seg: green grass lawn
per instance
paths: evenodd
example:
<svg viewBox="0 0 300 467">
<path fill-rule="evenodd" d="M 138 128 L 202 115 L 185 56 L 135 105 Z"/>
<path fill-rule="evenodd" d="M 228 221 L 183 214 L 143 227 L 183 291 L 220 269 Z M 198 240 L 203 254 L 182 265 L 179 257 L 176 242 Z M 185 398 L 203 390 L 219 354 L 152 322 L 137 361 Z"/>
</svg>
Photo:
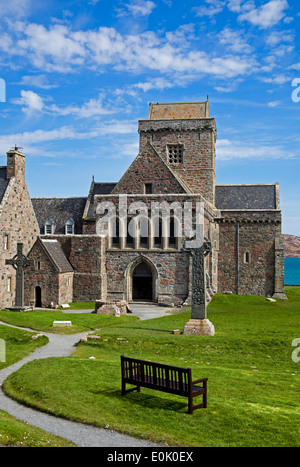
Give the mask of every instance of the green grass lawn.
<svg viewBox="0 0 300 467">
<path fill-rule="evenodd" d="M 99 329 L 103 327 L 114 325 L 120 321 L 121 323 L 131 321 L 137 320 L 138 318 L 129 315 L 127 316 L 123 315 L 119 317 L 89 313 L 65 313 L 59 310 L 29 311 L 21 313 L 12 311 L 2 310 L 0 313 L 0 321 L 16 326 L 29 328 L 41 332 L 46 332 L 60 334 L 70 334 L 84 332 Z M 53 327 L 53 321 L 72 321 L 72 327 Z"/>
<path fill-rule="evenodd" d="M 165 317 L 144 321 L 118 321 L 96 333 L 101 336 L 101 340 L 78 344 L 74 356 L 67 358 L 55 358 L 30 362 L 6 380 L 4 390 L 13 397 L 27 404 L 60 416 L 102 427 L 106 426 L 130 435 L 174 446 L 300 446 L 299 435 L 299 364 L 292 361 L 292 341 L 300 336 L 300 288 L 290 287 L 285 290 L 290 300 L 270 302 L 263 297 L 216 295 L 210 304 L 208 316 L 215 326 L 216 334 L 209 337 L 173 335 L 172 329 L 182 329 L 191 314 L 189 309 Z M 121 397 L 120 354 L 180 366 L 192 368 L 193 378 L 208 377 L 208 408 L 195 411 L 192 416 L 187 413 L 187 400 L 182 397 L 142 388 L 140 393 L 134 392 Z"/>
<path fill-rule="evenodd" d="M 19 447 L 75 447 L 75 444 L 64 439 L 53 435 L 19 420 L 0 410 L 0 446 Z"/>
<path fill-rule="evenodd" d="M 15 363 L 28 355 L 38 348 L 48 343 L 48 338 L 45 336 L 41 336 L 34 340 L 32 338 L 35 334 L 35 333 L 13 328 L 8 326 L 0 325 L 0 339 L 4 340 L 5 346 L 5 354 L 3 359 L 4 361 L 0 361 L 0 370 Z"/>
<path fill-rule="evenodd" d="M 0 446 L 41 447 L 61 447 L 74 446 L 74 444 L 68 441 L 45 432 L 42 430 L 16 419 L 5 412 L 0 410 Z M 44 336 L 40 337 L 36 340 L 32 340 L 33 333 L 1 325 L 0 326 L 0 337 L 5 343 L 5 355 L 0 357 L 6 361 L 0 361 L 0 370 L 15 363 L 31 353 L 39 347 L 48 344 L 48 338 Z"/>
</svg>

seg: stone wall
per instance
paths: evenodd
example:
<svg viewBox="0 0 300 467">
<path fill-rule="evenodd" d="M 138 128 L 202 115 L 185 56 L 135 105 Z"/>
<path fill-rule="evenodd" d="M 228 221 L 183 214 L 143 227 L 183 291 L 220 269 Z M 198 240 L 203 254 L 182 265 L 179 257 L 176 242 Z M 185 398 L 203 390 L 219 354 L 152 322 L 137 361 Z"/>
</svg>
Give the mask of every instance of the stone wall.
<svg viewBox="0 0 300 467">
<path fill-rule="evenodd" d="M 58 240 L 67 258 L 74 270 L 73 281 L 73 302 L 90 301 L 94 301 L 98 299 L 105 298 L 106 292 L 105 248 L 105 240 L 96 235 L 55 235 L 51 236 L 43 236 L 43 238 L 55 239 Z"/>
<path fill-rule="evenodd" d="M 201 119 L 160 121 L 143 120 L 139 120 L 140 146 L 140 153 L 147 142 L 148 138 L 155 149 L 167 164 L 167 144 L 184 144 L 183 164 L 169 164 L 173 171 L 179 175 L 191 190 L 196 193 L 201 193 L 208 202 L 214 204 L 215 184 L 215 153 L 216 131 L 215 122 L 213 118 L 205 118 Z"/>
<path fill-rule="evenodd" d="M 8 151 L 7 157 L 8 159 L 8 173 L 9 183 L 0 206 L 0 224 L 1 228 L 0 239 L 1 243 L 0 254 L 0 269 L 1 273 L 0 288 L 0 308 L 5 308 L 14 304 L 15 296 L 15 271 L 12 266 L 5 266 L 5 259 L 11 259 L 17 252 L 17 242 L 23 243 L 23 252 L 26 256 L 36 240 L 39 233 L 39 229 L 25 180 L 25 156 L 17 151 Z M 4 250 L 5 236 L 8 240 L 8 248 Z M 8 282 L 10 278 L 12 290 L 8 291 Z"/>
<path fill-rule="evenodd" d="M 27 268 L 24 277 L 24 302 L 26 306 L 36 306 L 36 287 L 41 287 L 41 305 L 44 307 L 58 306 L 64 303 L 71 303 L 73 300 L 73 272 L 61 273 L 60 274 L 47 255 L 39 242 L 36 242 L 28 255 L 29 259 L 34 260 L 34 265 Z"/>
<path fill-rule="evenodd" d="M 123 299 L 129 302 L 132 302 L 132 273 L 140 261 L 145 261 L 152 271 L 154 301 L 160 304 L 180 304 L 188 297 L 189 265 L 189 255 L 183 252 L 173 253 L 130 251 L 132 252 L 112 251 L 107 252 L 107 297 L 114 299 Z"/>
<path fill-rule="evenodd" d="M 239 294 L 271 296 L 275 293 L 275 277 L 282 277 L 284 268 L 284 263 L 279 260 L 275 263 L 275 239 L 281 237 L 281 211 L 222 211 L 222 219 L 219 226 L 218 290 L 219 293 L 230 292 Z M 277 288 L 281 288 L 280 292 L 283 292 L 283 283 L 278 282 Z"/>
</svg>

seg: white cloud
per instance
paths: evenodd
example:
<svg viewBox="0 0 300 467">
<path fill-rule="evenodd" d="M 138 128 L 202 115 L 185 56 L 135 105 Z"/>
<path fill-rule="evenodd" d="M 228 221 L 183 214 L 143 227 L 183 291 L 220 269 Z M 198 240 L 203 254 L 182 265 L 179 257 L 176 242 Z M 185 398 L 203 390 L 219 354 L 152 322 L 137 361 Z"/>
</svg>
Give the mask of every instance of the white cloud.
<svg viewBox="0 0 300 467">
<path fill-rule="evenodd" d="M 149 16 L 152 12 L 155 7 L 156 9 L 156 4 L 153 2 L 149 0 L 143 1 L 145 0 L 131 0 L 129 3 L 125 4 L 127 11 L 123 9 L 118 10 L 118 16 L 133 15 L 134 17 L 143 16 Z"/>
<path fill-rule="evenodd" d="M 234 159 L 257 159 L 262 160 L 285 159 L 291 159 L 297 156 L 293 153 L 288 151 L 278 146 L 266 145 L 256 145 L 250 142 L 248 144 L 243 141 L 231 141 L 227 139 L 219 139 L 216 144 L 216 151 L 217 159 L 221 161 L 222 160 L 224 161 Z"/>
<path fill-rule="evenodd" d="M 15 19 L 19 19 L 24 17 L 28 14 L 31 4 L 31 0 L 8 0 L 10 1 L 1 0 L 1 16 L 3 17 L 5 16 L 12 17 Z"/>
<path fill-rule="evenodd" d="M 32 91 L 29 91 L 21 90 L 21 97 L 19 98 L 12 99 L 12 103 L 23 106 L 21 110 L 27 113 L 31 113 L 35 111 L 42 111 L 44 107 L 44 102 L 42 98 L 36 93 Z"/>
<path fill-rule="evenodd" d="M 209 16 L 213 16 L 221 12 L 225 6 L 225 2 L 221 0 L 205 0 L 205 1 L 207 5 L 205 6 L 194 7 L 193 9 L 198 17 Z"/>
<path fill-rule="evenodd" d="M 43 154 L 42 144 L 54 141 L 55 142 L 62 140 L 90 140 L 97 137 L 106 135 L 114 137 L 121 135 L 125 135 L 136 134 L 136 121 L 122 121 L 112 120 L 94 126 L 86 131 L 79 131 L 75 128 L 71 126 L 64 126 L 51 130 L 36 130 L 32 132 L 27 132 L 4 135 L 0 135 L 0 154 L 6 153 L 8 149 L 16 143 L 21 144 L 24 149 L 24 153 L 29 153 L 33 155 L 39 155 Z M 34 147 L 39 144 L 38 148 Z"/>
<path fill-rule="evenodd" d="M 281 104 L 281 101 L 271 101 L 273 102 L 269 102 L 268 105 L 267 103 L 268 107 L 272 108 L 276 107 Z"/>
<path fill-rule="evenodd" d="M 241 11 L 241 1 L 243 0 L 229 0 L 228 3 L 228 9 L 232 11 L 233 12 L 240 13 Z"/>
<path fill-rule="evenodd" d="M 254 25 L 264 29 L 271 27 L 277 24 L 284 18 L 285 14 L 285 10 L 289 7 L 287 1 L 288 0 L 272 0 L 257 8 L 255 6 L 253 3 L 245 4 L 247 5 L 251 5 L 251 9 L 249 11 L 245 11 L 245 6 L 241 8 L 243 12 L 239 15 L 238 19 L 241 21 L 247 21 Z"/>
<path fill-rule="evenodd" d="M 221 44 L 225 44 L 232 52 L 244 54 L 251 53 L 253 49 L 246 41 L 243 37 L 242 35 L 242 31 L 230 29 L 231 28 L 226 27 L 226 28 L 222 30 L 218 36 Z"/>
<path fill-rule="evenodd" d="M 294 34 L 290 31 L 273 31 L 267 36 L 266 41 L 267 45 L 274 47 L 278 46 L 278 44 L 285 42 L 293 42 L 294 38 Z"/>
<path fill-rule="evenodd" d="M 103 101 L 104 97 L 100 95 L 96 98 L 91 99 L 80 106 L 78 105 L 71 105 L 64 107 L 59 107 L 55 104 L 48 105 L 44 104 L 46 99 L 42 99 L 38 94 L 32 91 L 27 91 L 21 90 L 21 98 L 16 98 L 11 100 L 14 104 L 23 106 L 22 111 L 30 114 L 35 111 L 64 116 L 73 115 L 79 118 L 89 118 L 102 115 L 110 115 L 119 111 L 119 109 L 113 108 L 108 108 L 104 106 Z"/>
<path fill-rule="evenodd" d="M 74 115 L 80 118 L 89 118 L 101 115 L 109 115 L 117 112 L 117 109 L 108 109 L 103 106 L 103 97 L 99 96 L 98 98 L 91 99 L 83 104 L 82 106 L 72 105 L 65 107 L 59 107 L 54 104 L 48 107 L 47 110 L 48 112 L 64 116 L 70 115 Z"/>
<path fill-rule="evenodd" d="M 293 70 L 300 71 L 300 62 L 295 64 L 294 64 L 289 67 L 289 69 Z"/>
<path fill-rule="evenodd" d="M 205 51 L 196 49 L 182 40 L 183 45 L 169 43 L 166 37 L 160 37 L 153 32 L 131 35 L 122 35 L 113 28 L 101 27 L 97 30 L 79 31 L 73 32 L 65 26 L 54 24 L 47 29 L 41 25 L 17 22 L 14 26 L 18 39 L 15 47 L 8 48 L 8 53 L 25 57 L 38 69 L 45 71 L 69 72 L 75 68 L 85 66 L 102 71 L 104 67 L 111 66 L 117 70 L 132 72 L 144 70 L 154 70 L 163 73 L 179 73 L 221 75 L 225 77 L 233 77 L 251 73 L 253 68 L 256 64 L 253 58 L 245 58 L 233 55 L 211 56 Z M 185 29 L 186 34 L 191 34 L 191 29 Z M 179 34 L 184 34 L 182 27 Z"/>
<path fill-rule="evenodd" d="M 291 79 L 291 77 L 283 74 L 279 74 L 279 75 L 262 78 L 262 81 L 268 83 L 276 84 L 281 85 L 286 83 L 290 81 Z"/>
<path fill-rule="evenodd" d="M 27 75 L 23 76 L 21 80 L 18 84 L 23 85 L 40 88 L 43 89 L 52 89 L 58 87 L 56 84 L 49 84 L 46 75 L 42 74 L 40 75 Z"/>
</svg>

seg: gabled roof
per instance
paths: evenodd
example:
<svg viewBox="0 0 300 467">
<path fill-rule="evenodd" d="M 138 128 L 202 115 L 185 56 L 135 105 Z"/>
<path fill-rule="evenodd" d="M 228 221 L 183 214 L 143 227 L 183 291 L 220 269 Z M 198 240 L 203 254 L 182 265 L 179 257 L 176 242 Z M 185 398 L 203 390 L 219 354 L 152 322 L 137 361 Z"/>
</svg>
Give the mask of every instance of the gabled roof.
<svg viewBox="0 0 300 467">
<path fill-rule="evenodd" d="M 258 210 L 262 209 L 269 210 L 273 210 L 278 209 L 276 191 L 276 184 L 272 184 L 270 185 L 216 185 L 215 192 L 215 204 L 217 209 L 224 210 Z"/>
<path fill-rule="evenodd" d="M 9 181 L 7 178 L 7 167 L 0 167 L 0 203 L 1 203 L 7 188 Z"/>
<path fill-rule="evenodd" d="M 116 185 L 112 191 L 112 194 L 129 193 L 127 194 L 142 193 L 141 185 L 150 181 L 155 186 L 160 186 L 158 193 L 162 194 L 167 193 L 190 193 L 190 190 L 186 184 L 180 177 L 179 175 L 174 173 L 171 168 L 161 157 L 148 140 L 146 144 Z"/>
<path fill-rule="evenodd" d="M 84 211 L 83 216 L 86 219 L 93 219 L 95 218 L 94 207 L 94 197 L 95 195 L 106 194 L 110 194 L 117 183 L 115 182 L 100 183 L 96 182 L 95 183 L 93 179 L 90 189 Z"/>
<path fill-rule="evenodd" d="M 31 199 L 38 223 L 42 234 L 44 233 L 44 226 L 47 220 L 50 220 L 54 226 L 53 234 L 65 234 L 65 225 L 70 218 L 75 224 L 75 233 L 82 234 L 82 219 L 85 206 L 87 199 L 86 197 L 73 197 L 71 198 L 33 198 Z"/>
<path fill-rule="evenodd" d="M 39 238 L 38 241 L 40 241 L 45 252 L 50 259 L 52 263 L 59 273 L 73 272 L 73 268 L 67 259 L 58 241 L 57 240 L 43 239 Z"/>
</svg>

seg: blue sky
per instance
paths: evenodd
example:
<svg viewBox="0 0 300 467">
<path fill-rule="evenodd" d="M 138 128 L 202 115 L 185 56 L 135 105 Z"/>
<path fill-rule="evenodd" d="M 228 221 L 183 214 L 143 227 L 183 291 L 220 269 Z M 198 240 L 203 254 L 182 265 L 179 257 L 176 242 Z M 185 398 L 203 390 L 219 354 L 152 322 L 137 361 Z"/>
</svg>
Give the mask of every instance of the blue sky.
<svg viewBox="0 0 300 467">
<path fill-rule="evenodd" d="M 216 177 L 219 184 L 280 182 L 283 217 L 283 233 L 300 235 L 299 169 L 300 111 L 299 3 L 295 0 L 144 0 L 44 0 L 0 0 L 0 78 L 6 82 L 6 102 L 0 102 L 0 165 L 6 165 L 6 152 L 17 143 L 26 155 L 26 179 L 31 196 L 87 196 L 93 174 L 96 181 L 108 182 L 118 180 L 138 153 L 137 121 L 147 117 L 149 102 L 203 101 L 209 95 L 211 116 L 215 117 L 218 131 Z"/>
</svg>

